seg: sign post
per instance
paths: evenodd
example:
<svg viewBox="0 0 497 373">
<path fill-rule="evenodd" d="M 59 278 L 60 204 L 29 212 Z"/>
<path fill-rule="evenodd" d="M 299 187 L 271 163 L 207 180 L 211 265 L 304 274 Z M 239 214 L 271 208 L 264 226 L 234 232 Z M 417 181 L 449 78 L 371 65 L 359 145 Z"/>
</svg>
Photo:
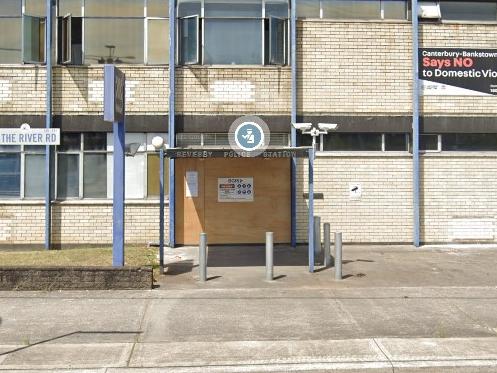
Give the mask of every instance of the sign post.
<svg viewBox="0 0 497 373">
<path fill-rule="evenodd" d="M 125 172 L 125 75 L 114 65 L 105 65 L 104 70 L 104 120 L 113 123 L 113 140 L 114 144 L 113 161 L 113 267 L 124 267 L 124 241 L 125 233 L 124 228 Z"/>
</svg>

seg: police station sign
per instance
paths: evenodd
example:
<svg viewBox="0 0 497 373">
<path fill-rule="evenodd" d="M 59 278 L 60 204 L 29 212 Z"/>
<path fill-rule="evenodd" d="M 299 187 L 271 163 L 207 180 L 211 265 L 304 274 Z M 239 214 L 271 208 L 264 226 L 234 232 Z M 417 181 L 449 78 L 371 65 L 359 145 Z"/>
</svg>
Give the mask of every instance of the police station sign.
<svg viewBox="0 0 497 373">
<path fill-rule="evenodd" d="M 25 129 L 17 128 L 9 128 L 5 129 L 0 129 L 0 145 L 60 145 L 60 129 L 56 128 L 51 128 L 33 129 L 29 128 Z"/>
<path fill-rule="evenodd" d="M 464 49 L 442 48 L 421 48 L 419 51 L 419 74 L 421 93 L 423 95 L 471 96 L 493 96 L 497 95 L 497 49 Z"/>
</svg>

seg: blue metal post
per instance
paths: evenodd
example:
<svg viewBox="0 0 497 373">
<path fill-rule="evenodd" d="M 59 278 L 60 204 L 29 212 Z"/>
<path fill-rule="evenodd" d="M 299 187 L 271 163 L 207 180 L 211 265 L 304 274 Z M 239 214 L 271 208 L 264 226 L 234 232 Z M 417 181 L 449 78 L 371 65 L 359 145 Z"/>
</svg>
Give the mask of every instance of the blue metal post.
<svg viewBox="0 0 497 373">
<path fill-rule="evenodd" d="M 308 248 L 309 268 L 309 272 L 314 273 L 314 239 L 315 241 L 314 232 L 314 157 L 315 149 L 309 149 L 309 159 L 308 182 L 308 208 L 309 212 L 308 223 Z"/>
<path fill-rule="evenodd" d="M 290 55 L 291 73 L 291 123 L 296 123 L 297 121 L 297 67 L 296 50 L 297 46 L 296 41 L 296 0 L 291 0 L 290 3 L 291 8 L 290 29 L 290 45 L 291 51 Z M 296 232 L 297 230 L 297 202 L 296 204 L 297 196 L 297 167 L 296 158 L 292 157 L 291 162 L 291 246 L 296 248 L 297 242 Z M 291 146 L 294 147 L 297 145 L 297 138 L 296 129 L 290 123 L 291 133 Z"/>
<path fill-rule="evenodd" d="M 413 122 L 412 126 L 413 146 L 413 244 L 416 248 L 420 246 L 420 173 L 419 140 L 419 57 L 418 52 L 419 44 L 418 31 L 419 33 L 418 12 L 418 0 L 412 0 L 412 51 L 413 87 L 412 97 L 413 107 Z"/>
<path fill-rule="evenodd" d="M 160 150 L 160 155 L 159 159 L 160 163 L 160 212 L 159 217 L 160 223 L 159 221 L 160 226 L 159 241 L 159 253 L 160 273 L 164 273 L 164 151 L 162 147 Z"/>
<path fill-rule="evenodd" d="M 46 0 L 46 16 L 45 39 L 46 72 L 46 119 L 45 128 L 52 128 L 52 0 Z M 45 149 L 45 249 L 50 250 L 51 246 L 51 166 L 51 148 L 48 144 Z"/>
<path fill-rule="evenodd" d="M 168 136 L 169 147 L 175 147 L 175 74 L 176 38 L 175 34 L 176 28 L 175 0 L 169 0 L 169 19 L 170 23 L 169 32 L 169 111 Z M 175 161 L 172 157 L 169 161 L 169 247 L 175 247 Z"/>
<path fill-rule="evenodd" d="M 120 267 L 124 266 L 124 228 L 125 204 L 124 205 L 125 194 L 125 126 L 124 122 L 113 122 L 113 129 L 114 148 L 113 159 L 114 164 L 113 187 L 113 267 Z"/>
</svg>

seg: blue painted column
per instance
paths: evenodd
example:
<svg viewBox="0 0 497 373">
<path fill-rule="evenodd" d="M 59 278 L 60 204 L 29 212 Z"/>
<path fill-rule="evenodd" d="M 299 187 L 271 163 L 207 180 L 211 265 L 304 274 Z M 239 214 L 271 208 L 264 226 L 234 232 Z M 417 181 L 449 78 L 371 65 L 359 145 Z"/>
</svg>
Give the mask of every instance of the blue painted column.
<svg viewBox="0 0 497 373">
<path fill-rule="evenodd" d="M 291 133 L 291 146 L 293 147 L 297 146 L 297 137 L 296 130 L 291 123 L 297 123 L 297 65 L 296 50 L 297 46 L 296 39 L 296 0 L 291 0 L 290 3 L 291 10 L 290 25 L 290 44 L 291 50 L 290 54 L 291 74 L 291 121 L 290 125 Z M 291 246 L 296 248 L 297 242 L 297 238 L 296 234 L 297 230 L 297 168 L 296 158 L 292 156 L 291 161 Z"/>
<path fill-rule="evenodd" d="M 168 137 L 169 147 L 174 148 L 175 146 L 175 79 L 176 33 L 176 23 L 175 0 L 169 0 L 169 18 L 170 22 L 169 33 L 169 106 Z M 175 160 L 170 157 L 169 164 L 169 244 L 170 247 L 175 247 Z"/>
<path fill-rule="evenodd" d="M 309 268 L 309 272 L 314 273 L 314 239 L 315 241 L 314 232 L 314 160 L 315 156 L 314 155 L 315 149 L 309 149 L 309 156 L 308 185 L 308 248 Z"/>
<path fill-rule="evenodd" d="M 164 273 L 164 150 L 162 147 L 160 150 L 160 156 L 159 158 L 160 164 L 160 211 L 159 217 L 160 223 L 159 221 L 160 226 L 159 241 L 159 253 L 160 273 Z"/>
<path fill-rule="evenodd" d="M 45 128 L 52 128 L 52 0 L 46 0 L 46 16 L 45 39 L 46 72 L 46 115 Z M 45 149 L 45 249 L 49 250 L 51 247 L 51 184 L 51 146 L 47 145 Z"/>
<path fill-rule="evenodd" d="M 125 126 L 124 122 L 113 122 L 113 129 L 114 150 L 113 157 L 114 168 L 113 183 L 113 267 L 120 267 L 124 266 L 124 241 L 125 233 L 124 229 L 125 209 Z"/>
<path fill-rule="evenodd" d="M 419 144 L 419 56 L 418 52 L 419 44 L 418 0 L 412 0 L 412 50 L 413 88 L 412 95 L 413 117 L 412 127 L 413 147 L 412 151 L 413 155 L 413 244 L 416 248 L 420 246 L 420 167 Z"/>
</svg>

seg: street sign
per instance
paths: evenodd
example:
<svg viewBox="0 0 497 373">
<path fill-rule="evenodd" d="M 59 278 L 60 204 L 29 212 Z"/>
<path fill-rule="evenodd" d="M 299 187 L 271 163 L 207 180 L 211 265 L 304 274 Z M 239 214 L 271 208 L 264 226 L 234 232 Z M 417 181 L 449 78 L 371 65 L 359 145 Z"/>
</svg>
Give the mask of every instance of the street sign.
<svg viewBox="0 0 497 373">
<path fill-rule="evenodd" d="M 0 145 L 60 145 L 60 129 L 56 128 L 37 128 L 33 129 L 29 128 L 5 128 L 0 130 Z"/>
<path fill-rule="evenodd" d="M 125 104 L 125 74 L 114 65 L 105 65 L 104 70 L 104 121 L 111 122 L 124 122 Z"/>
</svg>

